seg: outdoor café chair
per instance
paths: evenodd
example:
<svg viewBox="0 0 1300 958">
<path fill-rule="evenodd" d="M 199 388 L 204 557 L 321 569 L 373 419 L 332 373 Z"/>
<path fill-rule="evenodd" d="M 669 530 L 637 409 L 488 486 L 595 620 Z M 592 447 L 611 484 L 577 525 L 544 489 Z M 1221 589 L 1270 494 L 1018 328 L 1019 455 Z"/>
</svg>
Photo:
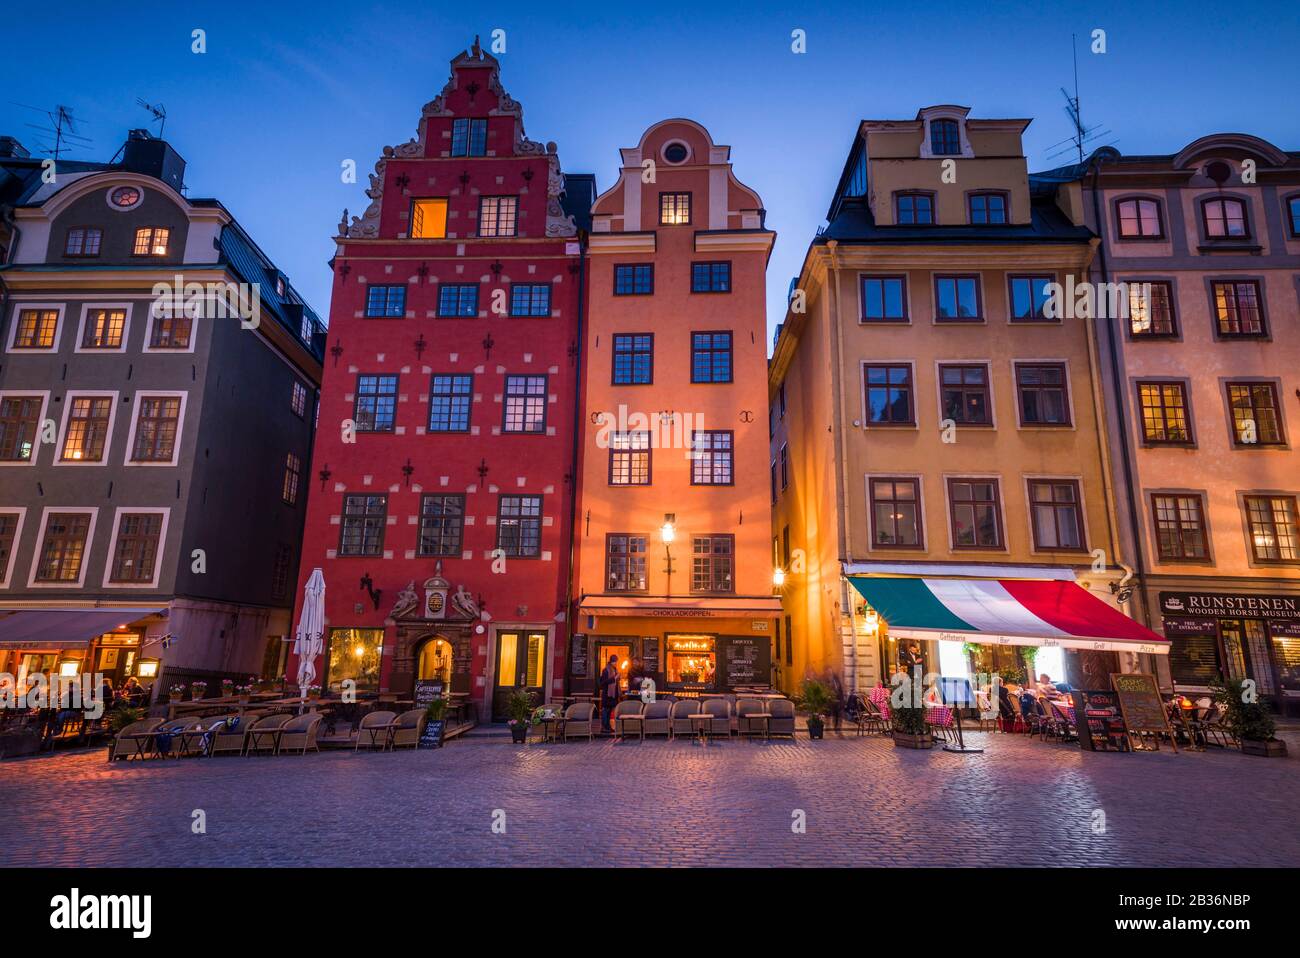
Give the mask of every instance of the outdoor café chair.
<svg viewBox="0 0 1300 958">
<path fill-rule="evenodd" d="M 672 737 L 685 736 L 690 737 L 694 734 L 689 716 L 699 710 L 698 700 L 690 698 L 681 698 L 672 703 L 670 725 Z"/>
<path fill-rule="evenodd" d="M 564 711 L 564 730 L 563 735 L 565 742 L 571 737 L 580 737 L 585 735 L 589 741 L 593 740 L 596 708 L 590 701 L 573 703 Z"/>
<path fill-rule="evenodd" d="M 216 730 L 213 735 L 209 751 L 209 756 L 231 752 L 242 755 L 246 746 L 249 730 L 264 713 L 247 711 L 240 715 L 228 717 L 223 727 Z"/>
<path fill-rule="evenodd" d="M 391 734 L 396 717 L 396 713 L 385 710 L 375 710 L 362 717 L 357 728 L 357 737 L 353 747 L 355 752 L 363 744 L 372 749 L 377 748 L 384 751 L 390 743 Z"/>
<path fill-rule="evenodd" d="M 661 735 L 668 736 L 671 732 L 671 710 L 674 703 L 659 700 L 647 704 L 643 713 L 644 735 Z"/>
<path fill-rule="evenodd" d="M 749 715 L 765 714 L 763 702 L 753 698 L 739 698 L 736 704 L 737 729 L 738 735 L 743 736 L 756 734 L 760 731 L 766 732 L 762 727 L 762 723 L 750 723 Z"/>
<path fill-rule="evenodd" d="M 768 731 L 770 735 L 787 735 L 793 739 L 795 735 L 795 708 L 793 702 L 785 698 L 772 699 L 767 702 L 767 710 L 770 718 Z"/>
<path fill-rule="evenodd" d="M 276 750 L 280 731 L 283 727 L 293 716 L 289 713 L 279 713 L 267 715 L 259 719 L 248 728 L 243 755 L 249 756 L 262 749 Z"/>
<path fill-rule="evenodd" d="M 406 711 L 397 716 L 391 744 L 394 749 L 400 747 L 416 747 L 425 727 L 426 721 L 426 710 L 422 708 L 414 708 Z"/>
<path fill-rule="evenodd" d="M 731 733 L 731 708 L 726 698 L 716 698 L 704 701 L 702 711 L 712 716 L 708 731 L 709 736 L 718 735 L 729 737 Z"/>
<path fill-rule="evenodd" d="M 277 740 L 276 754 L 288 750 L 299 750 L 303 756 L 308 749 L 320 750 L 317 744 L 317 732 L 323 717 L 319 712 L 309 712 L 293 717 L 281 727 Z"/>
<path fill-rule="evenodd" d="M 115 737 L 109 751 L 109 762 L 122 757 L 128 759 L 134 756 L 143 758 L 152 751 L 152 746 L 146 749 L 141 747 L 140 739 L 150 736 L 162 723 L 162 718 L 147 718 L 129 724 L 122 728 Z"/>
<path fill-rule="evenodd" d="M 637 730 L 638 734 L 644 737 L 644 726 L 640 721 L 629 723 L 624 719 L 629 716 L 642 716 L 644 707 L 640 699 L 624 699 L 615 706 L 613 717 L 615 733 L 619 737 L 625 737 L 625 725 L 632 724 Z"/>
</svg>

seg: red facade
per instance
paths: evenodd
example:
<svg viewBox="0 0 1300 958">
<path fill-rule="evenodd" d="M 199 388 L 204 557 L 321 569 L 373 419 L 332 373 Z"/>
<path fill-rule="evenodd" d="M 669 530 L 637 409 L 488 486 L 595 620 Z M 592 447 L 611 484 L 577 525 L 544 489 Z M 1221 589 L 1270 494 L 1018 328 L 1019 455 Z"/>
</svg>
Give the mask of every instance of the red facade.
<svg viewBox="0 0 1300 958">
<path fill-rule="evenodd" d="M 482 720 L 499 713 L 504 693 L 521 684 L 541 694 L 562 689 L 572 514 L 571 484 L 582 268 L 577 226 L 564 209 L 564 181 L 554 146 L 526 139 L 519 106 L 499 84 L 497 61 L 476 46 L 452 61 L 452 76 L 440 95 L 423 108 L 416 140 L 383 150 L 367 192 L 372 202 L 363 215 L 340 224 L 319 420 L 295 620 L 299 622 L 304 582 L 318 566 L 325 575 L 325 653 L 316 661 L 317 683 L 336 690 L 345 677 L 379 692 L 410 693 L 415 680 L 446 678 L 453 690 L 470 693 Z M 292 682 L 299 664 L 291 656 L 286 672 Z"/>
</svg>

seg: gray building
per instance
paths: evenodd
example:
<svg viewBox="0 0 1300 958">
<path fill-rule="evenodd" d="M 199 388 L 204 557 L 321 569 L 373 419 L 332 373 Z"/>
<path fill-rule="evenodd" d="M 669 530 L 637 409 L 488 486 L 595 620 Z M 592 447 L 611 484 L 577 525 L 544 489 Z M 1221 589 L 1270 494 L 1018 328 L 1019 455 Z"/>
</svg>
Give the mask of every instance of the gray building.
<svg viewBox="0 0 1300 958">
<path fill-rule="evenodd" d="M 324 340 L 324 325 L 220 202 L 184 195 L 184 161 L 167 143 L 137 129 L 112 163 L 60 160 L 50 173 L 14 140 L 0 137 L 0 492 L 0 673 L 103 672 L 118 688 L 132 675 L 157 690 L 177 682 L 279 675 L 291 619 Z"/>
</svg>

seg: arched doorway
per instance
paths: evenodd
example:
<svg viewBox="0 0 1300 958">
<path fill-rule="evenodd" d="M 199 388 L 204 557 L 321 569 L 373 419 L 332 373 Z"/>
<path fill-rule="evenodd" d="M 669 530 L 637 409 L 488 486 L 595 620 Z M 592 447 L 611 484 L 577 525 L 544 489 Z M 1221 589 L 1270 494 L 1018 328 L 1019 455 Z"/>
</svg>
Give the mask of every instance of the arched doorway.
<svg viewBox="0 0 1300 958">
<path fill-rule="evenodd" d="M 453 662 L 453 646 L 444 636 L 436 635 L 428 638 L 421 645 L 416 655 L 416 680 L 440 681 L 445 688 L 450 688 Z"/>
</svg>

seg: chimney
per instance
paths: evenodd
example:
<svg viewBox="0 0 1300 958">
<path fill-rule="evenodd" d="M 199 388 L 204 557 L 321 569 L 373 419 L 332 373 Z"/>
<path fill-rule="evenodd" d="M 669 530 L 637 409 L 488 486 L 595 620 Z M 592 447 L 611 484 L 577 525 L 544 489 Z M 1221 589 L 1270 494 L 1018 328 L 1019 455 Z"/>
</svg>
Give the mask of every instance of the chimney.
<svg viewBox="0 0 1300 958">
<path fill-rule="evenodd" d="M 0 158 L 27 159 L 31 155 L 15 137 L 5 135 L 0 137 Z"/>
<path fill-rule="evenodd" d="M 150 176 L 160 180 L 179 192 L 183 189 L 183 180 L 186 164 L 182 157 L 165 141 L 154 138 L 146 129 L 130 130 L 124 149 L 122 165 L 124 169 Z"/>
</svg>

